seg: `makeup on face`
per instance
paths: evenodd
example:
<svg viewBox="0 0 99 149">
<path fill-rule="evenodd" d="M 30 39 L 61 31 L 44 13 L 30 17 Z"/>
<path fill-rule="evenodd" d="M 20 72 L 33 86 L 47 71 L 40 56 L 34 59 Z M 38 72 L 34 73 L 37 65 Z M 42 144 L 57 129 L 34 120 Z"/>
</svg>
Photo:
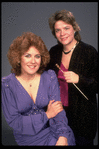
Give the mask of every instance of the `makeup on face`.
<svg viewBox="0 0 99 149">
<path fill-rule="evenodd" d="M 60 20 L 56 22 L 55 25 L 55 31 L 56 37 L 60 43 L 62 43 L 64 45 L 71 43 L 71 42 L 74 38 L 74 32 L 75 32 L 72 26 L 72 25 L 66 23 L 66 22 Z"/>
<path fill-rule="evenodd" d="M 22 55 L 21 60 L 21 72 L 24 73 L 33 74 L 37 72 L 40 67 L 41 61 L 41 56 L 39 52 L 35 47 L 31 46 L 27 52 Z"/>
</svg>

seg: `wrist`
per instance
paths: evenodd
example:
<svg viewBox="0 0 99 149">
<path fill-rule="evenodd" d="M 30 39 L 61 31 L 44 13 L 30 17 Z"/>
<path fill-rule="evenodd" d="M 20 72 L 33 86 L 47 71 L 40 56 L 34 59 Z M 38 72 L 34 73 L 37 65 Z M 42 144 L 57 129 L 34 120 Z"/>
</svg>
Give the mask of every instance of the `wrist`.
<svg viewBox="0 0 99 149">
<path fill-rule="evenodd" d="M 62 136 L 61 135 L 58 139 L 57 144 L 56 142 L 56 146 L 61 146 L 59 145 L 64 146 L 68 146 L 68 141 L 66 137 Z"/>
<path fill-rule="evenodd" d="M 75 75 L 77 76 L 75 82 L 76 84 L 79 83 L 79 75 L 77 74 Z"/>
<path fill-rule="evenodd" d="M 79 81 L 79 74 L 78 77 L 78 81 L 77 84 Z"/>
<path fill-rule="evenodd" d="M 48 120 L 49 119 L 51 118 L 48 112 L 45 112 L 47 116 Z"/>
</svg>

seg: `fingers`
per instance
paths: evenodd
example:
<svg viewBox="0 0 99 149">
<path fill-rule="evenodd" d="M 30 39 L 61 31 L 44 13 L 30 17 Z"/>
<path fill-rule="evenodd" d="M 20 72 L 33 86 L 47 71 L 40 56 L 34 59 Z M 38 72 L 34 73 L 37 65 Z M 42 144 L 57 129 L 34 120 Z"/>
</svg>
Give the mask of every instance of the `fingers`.
<svg viewBox="0 0 99 149">
<path fill-rule="evenodd" d="M 54 117 L 59 113 L 62 111 L 63 111 L 63 109 L 61 101 L 56 101 L 55 103 L 55 100 L 50 100 L 48 106 L 46 113 L 46 114 L 48 118 L 49 119 Z"/>
<path fill-rule="evenodd" d="M 61 101 L 57 101 L 52 104 L 52 105 L 55 111 L 59 113 L 60 112 L 63 110 L 62 102 Z"/>
<path fill-rule="evenodd" d="M 62 102 L 61 101 L 57 101 L 53 103 L 52 106 L 55 107 L 62 107 Z"/>
<path fill-rule="evenodd" d="M 60 101 L 56 101 L 52 104 L 55 105 L 60 105 L 58 104 L 62 105 L 62 102 Z"/>
<path fill-rule="evenodd" d="M 53 104 L 54 105 L 62 104 L 62 102 L 60 101 L 50 100 L 49 103 L 49 105 Z"/>
<path fill-rule="evenodd" d="M 75 73 L 71 71 L 66 71 L 68 72 L 64 72 L 63 74 L 67 83 L 78 83 L 79 79 L 79 78 L 78 74 Z"/>
<path fill-rule="evenodd" d="M 63 107 L 57 107 L 56 110 L 57 115 L 59 113 L 62 111 L 63 111 Z"/>
<path fill-rule="evenodd" d="M 49 102 L 49 106 L 50 105 L 56 100 L 50 100 Z"/>
<path fill-rule="evenodd" d="M 66 80 L 70 79 L 72 77 L 72 73 L 68 71 L 69 72 L 64 72 L 63 74 Z"/>
<path fill-rule="evenodd" d="M 62 102 L 60 101 L 50 100 L 49 102 L 49 106 L 53 106 L 52 107 L 55 111 L 59 111 L 57 112 L 60 113 L 58 112 L 63 110 Z"/>
</svg>

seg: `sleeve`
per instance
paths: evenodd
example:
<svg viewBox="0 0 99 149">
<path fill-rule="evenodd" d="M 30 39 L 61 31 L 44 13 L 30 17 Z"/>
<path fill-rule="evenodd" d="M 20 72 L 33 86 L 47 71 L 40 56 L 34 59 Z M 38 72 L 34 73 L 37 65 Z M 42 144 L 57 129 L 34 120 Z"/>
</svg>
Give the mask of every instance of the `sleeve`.
<svg viewBox="0 0 99 149">
<path fill-rule="evenodd" d="M 75 140 L 74 135 L 72 129 L 68 126 L 68 122 L 65 111 L 63 110 L 62 112 L 58 113 L 55 117 L 50 119 L 49 121 L 51 130 L 55 138 L 56 136 L 57 140 L 60 136 L 63 136 L 67 138 L 68 140 L 68 144 L 71 145 L 75 145 Z M 54 71 L 51 71 L 51 77 L 50 90 L 49 92 L 50 96 L 50 100 L 60 101 L 60 93 L 58 81 L 56 75 Z"/>
<path fill-rule="evenodd" d="M 22 134 L 30 135 L 34 135 L 41 131 L 45 124 L 47 123 L 48 119 L 45 112 L 42 112 L 39 114 L 27 116 L 23 116 L 18 110 L 15 98 L 15 96 L 12 91 L 9 87 L 9 85 L 5 85 L 5 83 L 2 83 L 2 107 L 3 113 L 7 122 L 10 127 L 12 127 L 15 132 Z"/>
<path fill-rule="evenodd" d="M 77 74 L 79 75 L 79 79 L 78 86 L 84 88 L 89 89 L 90 87 L 90 91 L 92 91 L 96 93 L 98 93 L 98 55 L 96 49 L 95 49 L 91 47 L 88 51 L 87 49 L 87 59 L 83 60 L 85 61 L 84 67 L 84 71 L 83 74 Z M 84 74 L 85 72 L 85 76 Z"/>
<path fill-rule="evenodd" d="M 52 47 L 49 51 L 50 57 L 50 61 L 48 65 L 47 66 L 46 70 L 53 69 L 54 71 L 53 67 L 55 66 L 55 61 L 54 63 L 55 59 L 55 54 L 53 53 L 53 49 Z"/>
</svg>

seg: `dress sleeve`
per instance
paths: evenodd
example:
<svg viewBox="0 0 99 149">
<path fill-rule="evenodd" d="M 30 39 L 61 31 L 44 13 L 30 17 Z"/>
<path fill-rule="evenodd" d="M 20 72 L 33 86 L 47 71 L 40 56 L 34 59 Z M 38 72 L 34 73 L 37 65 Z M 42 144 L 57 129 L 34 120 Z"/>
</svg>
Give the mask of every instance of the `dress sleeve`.
<svg viewBox="0 0 99 149">
<path fill-rule="evenodd" d="M 65 111 L 64 110 L 58 114 L 53 118 L 52 117 L 49 121 L 51 130 L 54 136 L 57 140 L 60 136 L 63 136 L 67 138 L 68 140 L 68 145 L 75 145 L 75 140 L 74 135 L 72 129 L 68 126 L 68 122 Z M 51 79 L 50 88 L 49 95 L 50 93 L 49 97 L 50 95 L 50 100 L 60 101 L 60 94 L 58 81 L 56 75 L 54 71 L 49 70 L 51 74 Z"/>
<path fill-rule="evenodd" d="M 46 123 L 47 123 L 48 119 L 45 112 L 40 112 L 40 114 L 37 114 L 28 116 L 24 116 L 18 111 L 17 104 L 15 98 L 15 96 L 12 91 L 9 87 L 9 84 L 4 82 L 2 84 L 2 107 L 3 113 L 7 122 L 10 127 L 12 127 L 15 132 L 22 134 L 30 135 L 34 135 L 38 133 L 43 128 Z"/>
</svg>

